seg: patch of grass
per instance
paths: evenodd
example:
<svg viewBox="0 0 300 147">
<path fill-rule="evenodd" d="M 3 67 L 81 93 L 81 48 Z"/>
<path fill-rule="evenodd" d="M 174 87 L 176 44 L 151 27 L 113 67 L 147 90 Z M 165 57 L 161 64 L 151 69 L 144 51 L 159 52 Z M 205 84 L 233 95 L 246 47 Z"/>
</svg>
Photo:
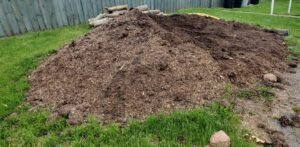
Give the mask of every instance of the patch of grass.
<svg viewBox="0 0 300 147">
<path fill-rule="evenodd" d="M 37 66 L 39 62 L 50 54 L 55 53 L 58 48 L 62 47 L 66 43 L 88 31 L 88 26 L 84 25 L 78 25 L 80 26 L 65 27 L 53 30 L 41 32 L 28 33 L 23 35 L 11 37 L 4 38 L 0 39 L 0 120 L 4 118 L 8 114 L 12 112 L 16 106 L 20 104 L 23 99 L 24 95 L 28 88 L 28 84 L 26 80 L 27 74 Z"/>
<path fill-rule="evenodd" d="M 298 18 L 291 18 L 278 16 L 274 16 L 264 15 L 254 14 L 242 13 L 228 9 L 218 8 L 209 9 L 199 8 L 194 8 L 190 9 L 186 9 L 178 10 L 178 13 L 204 13 L 218 17 L 223 19 L 232 21 L 232 20 L 250 24 L 253 25 L 260 26 L 265 28 L 286 29 L 288 29 L 290 35 L 286 39 L 286 40 L 288 44 L 290 53 L 296 56 L 300 54 L 300 22 L 299 24 L 300 19 Z M 260 5 L 253 7 L 253 11 L 256 10 L 262 9 L 264 8 L 260 8 Z M 245 9 L 247 8 L 242 8 L 239 10 Z"/>
<path fill-rule="evenodd" d="M 253 97 L 257 97 L 257 93 L 252 91 L 238 91 L 236 94 L 237 97 L 241 98 L 252 99 Z"/>
<path fill-rule="evenodd" d="M 226 83 L 224 86 L 224 93 L 223 97 L 226 99 L 228 99 L 232 98 L 233 91 L 232 84 L 230 83 Z"/>
<path fill-rule="evenodd" d="M 271 91 L 270 93 L 270 88 L 269 87 L 261 86 L 262 87 L 258 87 L 257 92 L 260 97 L 263 98 L 268 101 L 272 101 L 274 96 L 274 95 Z"/>
<path fill-rule="evenodd" d="M 293 107 L 293 111 L 298 114 L 300 114 L 300 106 L 296 106 L 298 107 Z"/>
<path fill-rule="evenodd" d="M 268 102 L 273 100 L 274 94 L 269 90 L 272 90 L 268 87 L 264 86 L 257 86 L 256 89 L 252 90 L 238 90 L 240 91 L 233 90 L 233 87 L 231 83 L 226 83 L 224 86 L 224 92 L 222 96 L 222 98 L 227 99 L 230 104 L 234 104 L 236 100 L 236 98 L 254 99 L 258 99 L 263 100 Z"/>
<path fill-rule="evenodd" d="M 252 99 L 259 99 L 264 100 L 268 102 L 273 100 L 274 94 L 271 92 L 269 87 L 262 86 L 258 86 L 255 90 L 249 91 L 245 90 L 247 91 L 237 91 L 235 94 L 235 96 L 239 98 Z"/>
<path fill-rule="evenodd" d="M 86 123 L 79 126 L 69 126 L 64 118 L 59 118 L 52 122 L 47 121 L 49 115 L 45 112 L 33 112 L 31 113 L 26 110 L 30 107 L 24 105 L 17 110 L 17 114 L 6 118 L 5 121 L 0 122 L 0 146 L 85 146 L 203 146 L 208 144 L 210 136 L 216 131 L 223 130 L 230 136 L 232 142 L 231 143 L 233 147 L 248 146 L 254 146 L 254 144 L 242 138 L 242 133 L 239 129 L 239 117 L 233 113 L 230 109 L 222 107 L 216 104 L 210 105 L 212 106 L 195 109 L 188 111 L 179 111 L 169 114 L 160 114 L 156 116 L 150 116 L 144 122 L 136 121 L 132 121 L 126 127 L 121 127 L 116 124 L 111 124 L 107 126 L 100 125 L 96 120 L 92 118 Z"/>
</svg>

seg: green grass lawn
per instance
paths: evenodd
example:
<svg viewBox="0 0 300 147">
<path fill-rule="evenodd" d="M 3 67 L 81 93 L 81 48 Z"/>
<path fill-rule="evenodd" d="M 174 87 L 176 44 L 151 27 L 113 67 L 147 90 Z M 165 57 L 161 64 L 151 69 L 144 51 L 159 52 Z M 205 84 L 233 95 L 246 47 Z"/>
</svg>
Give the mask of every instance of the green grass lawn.
<svg viewBox="0 0 300 147">
<path fill-rule="evenodd" d="M 81 26 L 66 27 L 49 31 L 41 32 L 30 33 L 18 36 L 0 39 L 0 120 L 5 116 L 13 111 L 13 110 L 23 99 L 25 93 L 28 88 L 28 85 L 26 80 L 26 76 L 30 71 L 36 67 L 40 60 L 48 56 L 48 54 L 57 49 L 61 47 L 66 43 L 88 31 L 88 26 L 84 25 L 79 25 Z"/>
<path fill-rule="evenodd" d="M 231 10 L 238 11 L 250 12 L 261 13 L 270 14 L 271 4 L 271 0 L 260 0 L 260 3 L 257 5 L 252 5 L 247 7 L 241 8 L 235 8 Z M 275 0 L 274 14 L 277 14 L 288 15 L 288 4 L 289 6 L 289 0 Z M 300 16 L 300 1 L 298 0 L 293 0 L 292 4 L 291 13 L 290 15 L 296 15 Z"/>
</svg>

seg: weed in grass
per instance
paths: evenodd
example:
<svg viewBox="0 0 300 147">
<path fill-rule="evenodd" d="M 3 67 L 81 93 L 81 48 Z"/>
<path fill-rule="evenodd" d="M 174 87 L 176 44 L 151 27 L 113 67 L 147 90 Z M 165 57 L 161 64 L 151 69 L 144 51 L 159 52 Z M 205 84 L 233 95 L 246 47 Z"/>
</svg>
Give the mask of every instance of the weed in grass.
<svg viewBox="0 0 300 147">
<path fill-rule="evenodd" d="M 268 102 L 273 100 L 274 94 L 271 92 L 269 87 L 262 86 L 258 86 L 255 90 L 251 91 L 237 91 L 235 94 L 236 97 L 240 98 L 251 99 L 253 100 L 259 98 Z"/>
<path fill-rule="evenodd" d="M 274 95 L 271 91 L 270 93 L 270 88 L 269 87 L 261 86 L 257 88 L 257 91 L 259 96 L 267 101 L 272 101 L 274 96 Z"/>
<path fill-rule="evenodd" d="M 48 55 L 56 54 L 58 52 L 55 48 L 54 50 L 50 50 L 48 51 Z"/>
<path fill-rule="evenodd" d="M 272 119 L 279 120 L 281 118 L 279 116 L 275 115 L 274 116 L 273 114 Z"/>
<path fill-rule="evenodd" d="M 236 91 L 236 96 L 240 98 L 252 99 L 252 98 L 257 96 L 257 93 L 252 91 L 238 91 L 237 93 Z"/>
<path fill-rule="evenodd" d="M 231 99 L 232 97 L 233 92 L 232 88 L 232 84 L 230 83 L 226 83 L 224 87 L 224 93 L 223 97 L 226 99 Z"/>
<path fill-rule="evenodd" d="M 234 106 L 236 101 L 235 98 L 232 85 L 231 83 L 226 83 L 224 87 L 224 91 L 223 98 L 227 100 L 230 104 L 230 107 L 233 107 Z"/>
<path fill-rule="evenodd" d="M 230 83 L 226 83 L 224 87 L 224 91 L 223 98 L 227 100 L 233 105 L 235 102 L 236 98 L 240 98 L 253 99 L 259 98 L 263 100 L 270 101 L 272 101 L 274 94 L 271 92 L 269 87 L 262 86 L 258 86 L 256 90 L 252 91 L 233 91 L 232 84 Z"/>
</svg>

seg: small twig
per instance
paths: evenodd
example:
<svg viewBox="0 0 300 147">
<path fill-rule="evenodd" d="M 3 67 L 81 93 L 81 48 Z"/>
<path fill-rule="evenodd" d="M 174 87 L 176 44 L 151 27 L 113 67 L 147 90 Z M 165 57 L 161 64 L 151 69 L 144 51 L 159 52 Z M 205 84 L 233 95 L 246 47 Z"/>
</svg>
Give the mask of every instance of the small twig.
<svg viewBox="0 0 300 147">
<path fill-rule="evenodd" d="M 120 71 L 124 68 L 125 64 L 124 64 L 120 67 L 119 71 Z"/>
</svg>

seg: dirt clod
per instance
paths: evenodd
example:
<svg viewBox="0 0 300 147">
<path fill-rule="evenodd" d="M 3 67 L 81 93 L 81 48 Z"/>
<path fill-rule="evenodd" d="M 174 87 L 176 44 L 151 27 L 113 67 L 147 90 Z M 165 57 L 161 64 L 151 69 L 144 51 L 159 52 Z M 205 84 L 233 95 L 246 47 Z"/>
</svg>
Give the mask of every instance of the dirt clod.
<svg viewBox="0 0 300 147">
<path fill-rule="evenodd" d="M 286 116 L 283 116 L 279 118 L 280 125 L 283 127 L 292 126 L 293 126 L 293 124 L 291 120 Z"/>
<path fill-rule="evenodd" d="M 297 68 L 297 66 L 298 66 L 296 62 L 293 62 L 288 64 L 289 66 L 289 67 L 293 68 Z"/>
<path fill-rule="evenodd" d="M 96 28 L 82 37 L 75 40 L 69 45 L 67 45 L 41 64 L 29 77 L 30 88 L 27 100 L 36 106 L 43 104 L 53 106 L 51 111 L 58 112 L 62 110 L 61 114 L 69 117 L 69 123 L 74 124 L 82 122 L 88 114 L 94 115 L 104 123 L 113 121 L 120 122 L 125 122 L 130 118 L 143 118 L 148 114 L 157 113 L 161 111 L 169 112 L 179 107 L 184 108 L 202 104 L 222 95 L 225 83 L 232 82 L 235 87 L 246 87 L 261 80 L 262 76 L 275 70 L 280 71 L 286 68 L 284 61 L 287 50 L 282 37 L 277 34 L 266 31 L 262 29 L 244 24 L 191 15 L 158 16 L 147 14 L 143 14 L 136 9 L 127 14 L 116 18 L 107 24 Z"/>
<path fill-rule="evenodd" d="M 269 144 L 275 147 L 289 147 L 289 146 L 286 142 L 285 137 L 284 139 L 284 135 L 283 133 L 276 130 L 271 129 L 266 126 L 263 124 L 259 124 L 258 127 L 262 129 L 268 134 L 269 134 L 269 136 L 271 140 L 272 143 Z M 267 145 L 270 143 L 266 144 Z"/>
</svg>

